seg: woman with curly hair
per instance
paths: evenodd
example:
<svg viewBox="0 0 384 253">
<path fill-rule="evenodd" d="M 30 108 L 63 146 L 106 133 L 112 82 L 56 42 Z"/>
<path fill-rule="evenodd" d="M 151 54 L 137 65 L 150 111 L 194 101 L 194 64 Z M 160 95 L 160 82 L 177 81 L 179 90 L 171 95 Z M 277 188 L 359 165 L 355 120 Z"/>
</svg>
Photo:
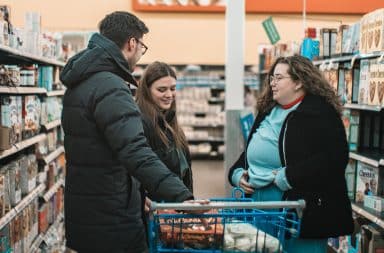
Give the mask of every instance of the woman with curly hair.
<svg viewBox="0 0 384 253">
<path fill-rule="evenodd" d="M 344 173 L 348 160 L 348 148 L 345 132 L 341 118 L 341 106 L 337 95 L 318 69 L 306 58 L 297 55 L 278 58 L 270 68 L 263 91 L 257 102 L 257 109 L 258 113 L 247 142 L 247 147 L 235 164 L 230 168 L 228 179 L 232 185 L 240 187 L 256 201 L 298 200 L 303 198 L 306 202 L 301 225 L 300 238 L 287 240 L 285 245 L 287 252 L 301 252 L 322 253 L 326 252 L 327 238 L 352 233 L 353 225 L 351 205 L 348 198 L 346 182 Z"/>
</svg>

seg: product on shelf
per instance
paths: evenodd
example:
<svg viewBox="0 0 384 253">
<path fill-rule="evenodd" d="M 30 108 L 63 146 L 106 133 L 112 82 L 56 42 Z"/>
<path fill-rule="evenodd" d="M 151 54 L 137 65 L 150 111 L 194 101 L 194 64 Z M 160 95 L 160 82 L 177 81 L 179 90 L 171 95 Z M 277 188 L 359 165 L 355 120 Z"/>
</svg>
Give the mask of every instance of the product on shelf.
<svg viewBox="0 0 384 253">
<path fill-rule="evenodd" d="M 356 174 L 356 160 L 352 159 L 349 159 L 349 160 L 345 173 L 346 180 L 348 192 L 348 197 L 352 200 L 356 199 L 355 198 Z"/>
<path fill-rule="evenodd" d="M 364 59 L 360 61 L 360 81 L 359 92 L 359 96 L 358 100 L 359 104 L 368 104 L 369 89 L 370 81 L 370 68 L 369 66 L 370 62 L 368 59 Z"/>
<path fill-rule="evenodd" d="M 384 182 L 383 171 L 376 167 L 371 166 L 365 163 L 359 161 L 357 162 L 356 183 L 356 191 L 355 202 L 364 202 L 364 198 L 366 195 L 383 196 L 383 186 Z"/>
</svg>

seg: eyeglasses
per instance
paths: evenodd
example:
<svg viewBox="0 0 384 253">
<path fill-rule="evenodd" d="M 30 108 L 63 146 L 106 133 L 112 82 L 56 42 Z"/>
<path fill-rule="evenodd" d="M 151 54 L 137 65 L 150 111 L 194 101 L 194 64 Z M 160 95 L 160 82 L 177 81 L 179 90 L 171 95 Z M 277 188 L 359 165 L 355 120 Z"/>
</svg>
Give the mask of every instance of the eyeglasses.
<svg viewBox="0 0 384 253">
<path fill-rule="evenodd" d="M 144 55 L 148 49 L 148 47 L 140 40 L 136 38 L 135 38 L 138 43 L 141 44 L 142 50 L 142 55 Z"/>
<path fill-rule="evenodd" d="M 275 75 L 270 75 L 269 78 L 269 83 L 272 84 L 273 82 L 277 83 L 281 81 L 281 80 L 286 78 L 290 78 L 289 76 Z"/>
</svg>

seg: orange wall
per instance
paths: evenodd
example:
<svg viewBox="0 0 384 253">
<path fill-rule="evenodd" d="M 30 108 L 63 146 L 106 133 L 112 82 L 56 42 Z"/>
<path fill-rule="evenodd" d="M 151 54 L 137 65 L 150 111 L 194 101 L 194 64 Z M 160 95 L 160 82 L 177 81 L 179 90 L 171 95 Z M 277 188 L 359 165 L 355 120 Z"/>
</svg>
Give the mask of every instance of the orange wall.
<svg viewBox="0 0 384 253">
<path fill-rule="evenodd" d="M 146 23 L 151 31 L 144 40 L 149 47 L 147 54 L 142 58 L 141 63 L 148 63 L 156 60 L 160 60 L 175 64 L 193 63 L 198 64 L 225 64 L 225 13 L 149 13 L 141 12 L 136 14 Z M 131 11 L 131 0 L 67 0 L 63 1 L 55 0 L 4 0 L 0 3 L 11 6 L 11 18 L 14 25 L 20 27 L 24 26 L 24 13 L 28 11 L 37 11 L 41 13 L 43 29 L 51 31 L 84 31 L 97 29 L 97 24 L 106 14 L 115 10 L 124 10 Z M 260 23 L 270 15 L 264 14 L 246 14 L 245 34 L 245 64 L 257 64 L 258 45 L 270 43 Z M 274 15 L 274 20 L 283 42 L 292 41 L 300 41 L 303 36 L 301 15 Z M 308 15 L 307 26 L 324 27 L 337 27 L 341 20 L 345 23 L 351 23 L 360 19 L 361 15 L 339 16 L 341 15 Z"/>
</svg>

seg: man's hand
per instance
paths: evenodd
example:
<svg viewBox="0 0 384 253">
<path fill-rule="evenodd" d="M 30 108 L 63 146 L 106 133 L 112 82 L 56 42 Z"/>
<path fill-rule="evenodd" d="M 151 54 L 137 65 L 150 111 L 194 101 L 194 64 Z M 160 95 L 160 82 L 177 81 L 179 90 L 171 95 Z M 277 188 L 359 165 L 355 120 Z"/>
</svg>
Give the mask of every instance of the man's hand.
<svg viewBox="0 0 384 253">
<path fill-rule="evenodd" d="M 246 170 L 245 169 L 240 179 L 239 186 L 239 187 L 243 189 L 245 193 L 249 194 L 253 194 L 254 193 L 254 189 L 248 182 L 249 177 L 248 175 L 248 171 Z"/>
</svg>

